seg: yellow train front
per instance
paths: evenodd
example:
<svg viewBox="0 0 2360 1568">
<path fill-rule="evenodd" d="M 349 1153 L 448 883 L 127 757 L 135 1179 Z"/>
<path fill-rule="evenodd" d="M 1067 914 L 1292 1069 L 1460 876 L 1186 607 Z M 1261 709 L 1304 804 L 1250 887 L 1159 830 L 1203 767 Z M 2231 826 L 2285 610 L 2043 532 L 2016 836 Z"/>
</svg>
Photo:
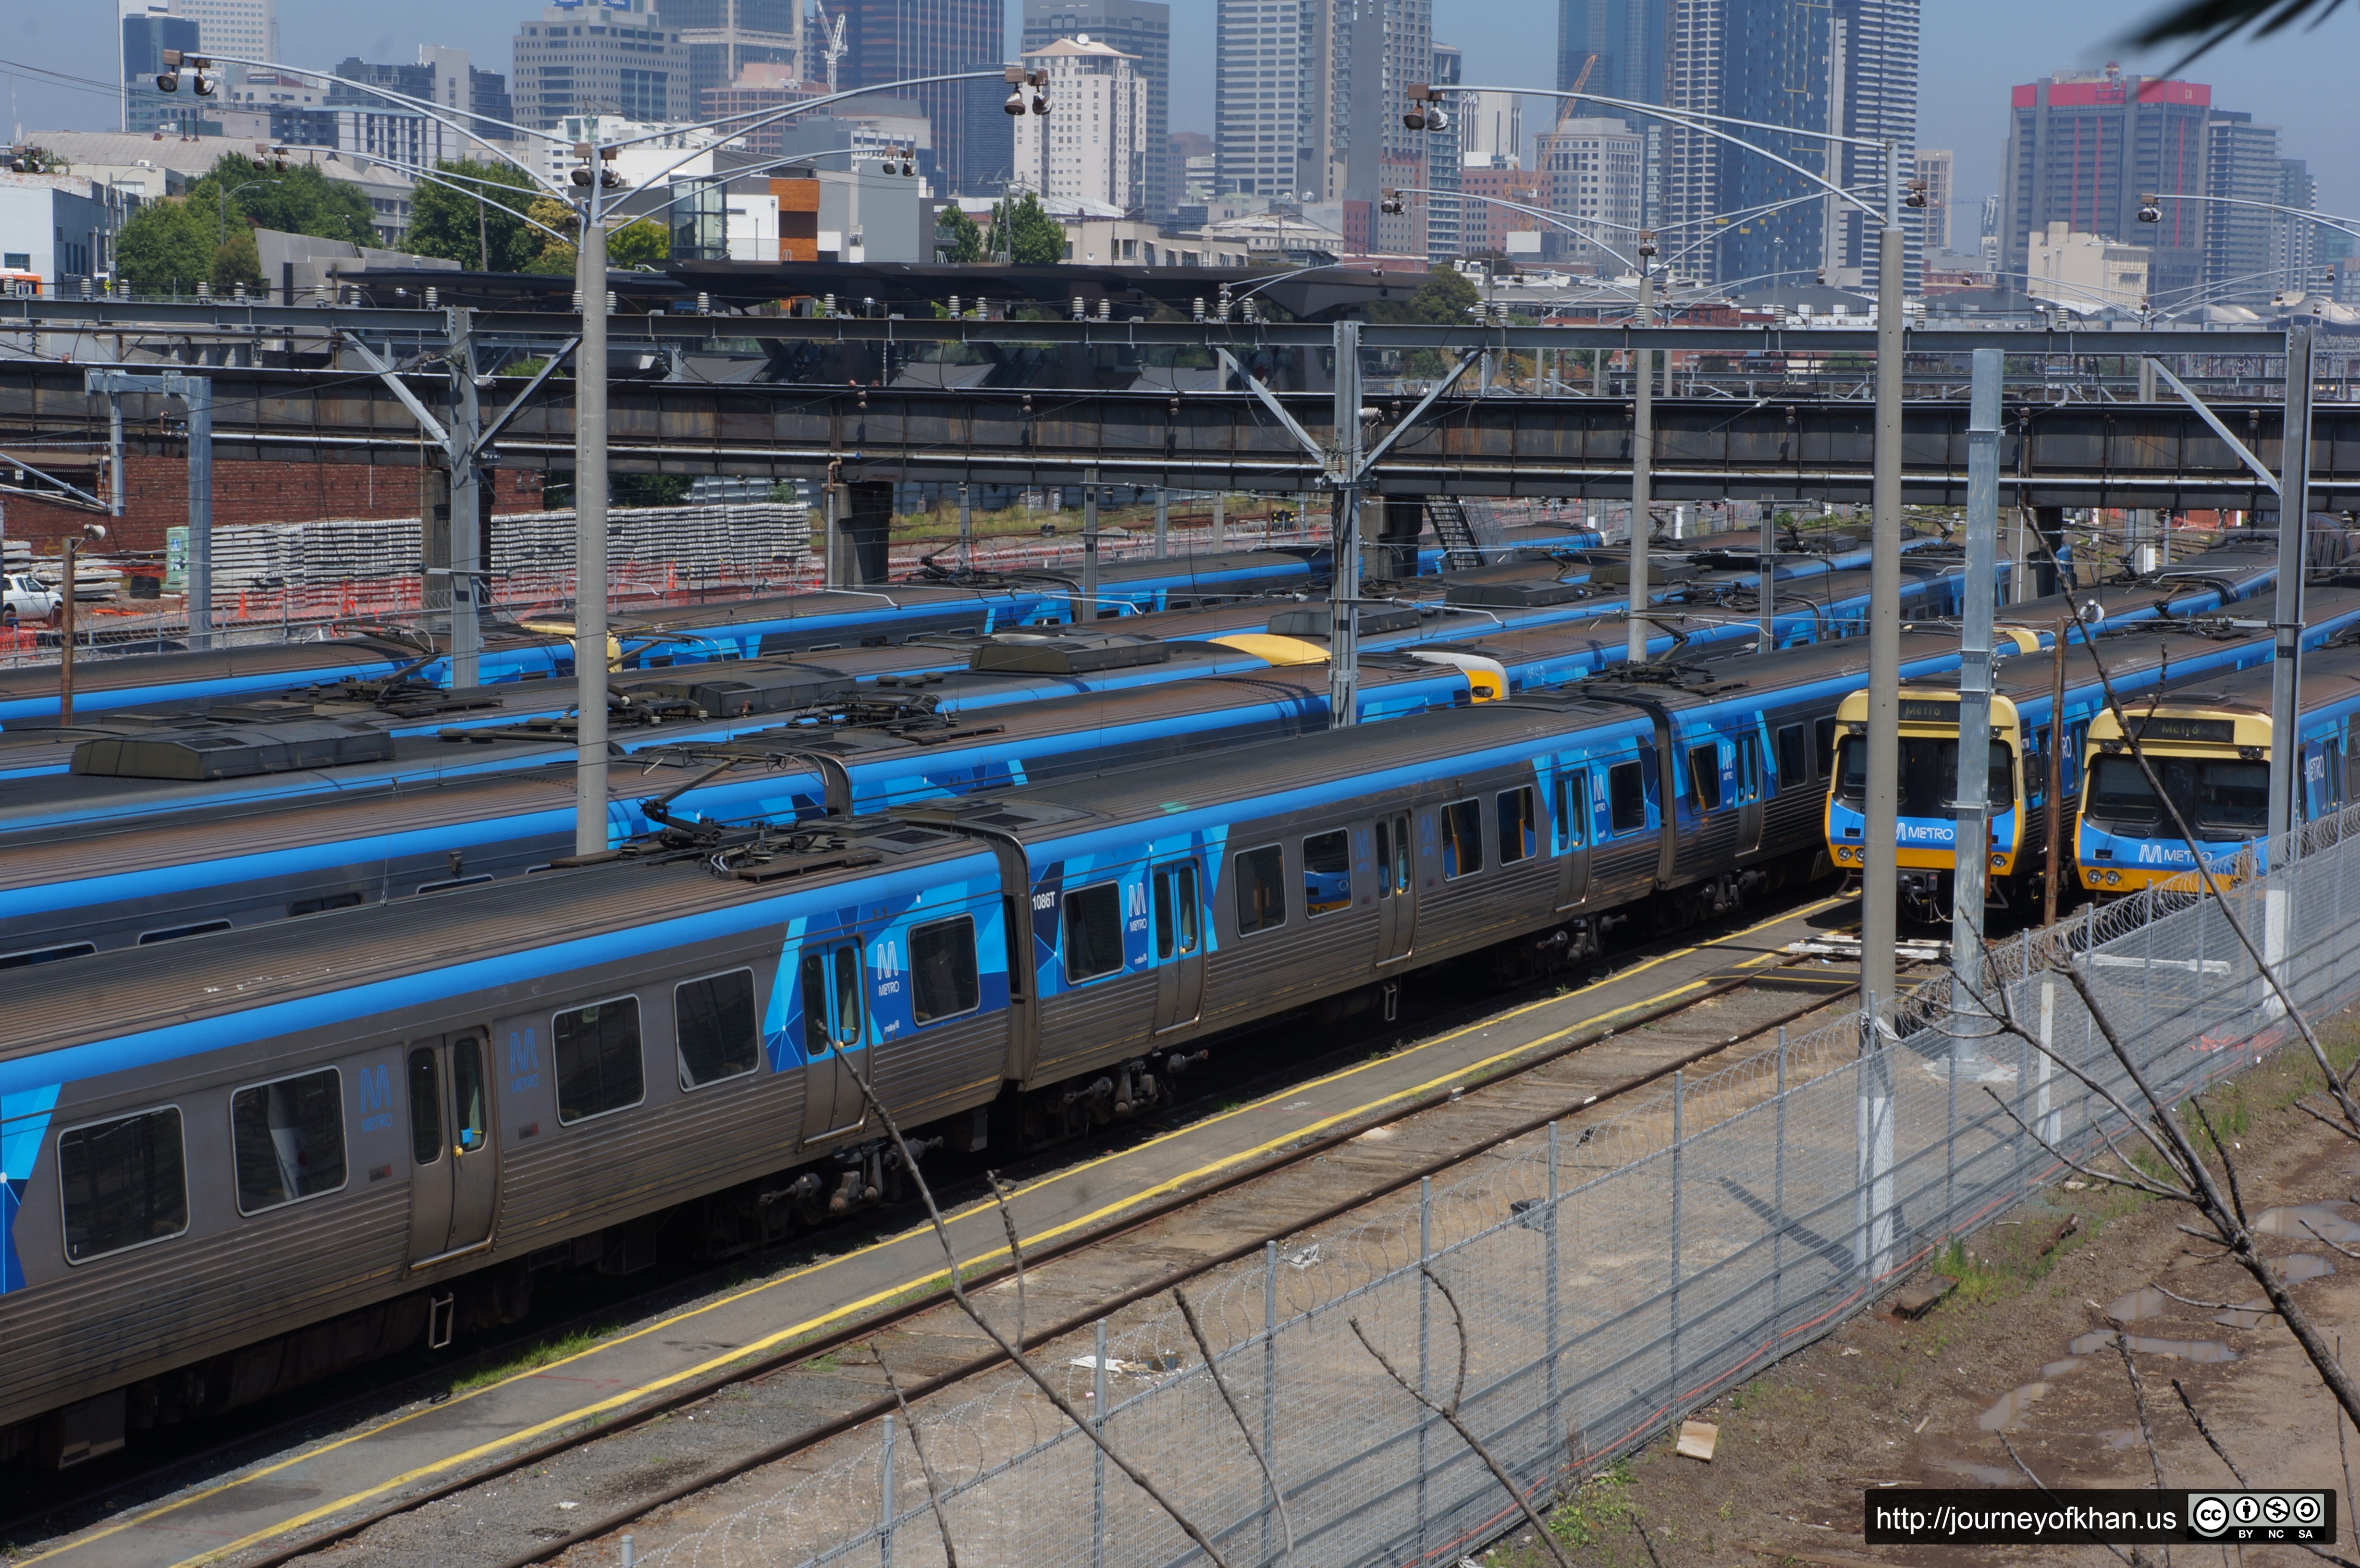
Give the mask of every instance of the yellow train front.
<svg viewBox="0 0 2360 1568">
<path fill-rule="evenodd" d="M 2147 709 L 2133 705 L 2128 716 L 2156 779 L 2202 846 L 2207 866 L 2224 883 L 2253 872 L 2267 827 L 2271 721 L 2265 705 L 2222 691 Z M 2201 889 L 2194 853 L 2138 762 L 2113 711 L 2095 715 L 2089 727 L 2075 846 L 2081 885 L 2101 898 L 2120 897 L 2160 883 L 2186 892 Z M 2266 665 L 2250 683 L 2266 698 L 2268 670 Z"/>
<path fill-rule="evenodd" d="M 1952 688 L 1912 684 L 1901 689 L 1897 847 L 1898 886 L 1903 909 L 1912 919 L 1931 922 L 1949 920 L 1956 847 L 1955 800 L 1959 745 L 1958 692 Z M 2006 887 L 2020 872 L 2037 869 L 2036 844 L 2028 843 L 2023 773 L 2020 716 L 2015 701 L 1996 694 L 1991 699 L 1988 779 L 1987 875 L 1995 898 L 2006 902 Z M 1839 870 L 1856 875 L 1864 868 L 1868 696 L 1857 691 L 1840 704 L 1836 728 L 1836 754 L 1825 817 L 1830 857 Z"/>
</svg>

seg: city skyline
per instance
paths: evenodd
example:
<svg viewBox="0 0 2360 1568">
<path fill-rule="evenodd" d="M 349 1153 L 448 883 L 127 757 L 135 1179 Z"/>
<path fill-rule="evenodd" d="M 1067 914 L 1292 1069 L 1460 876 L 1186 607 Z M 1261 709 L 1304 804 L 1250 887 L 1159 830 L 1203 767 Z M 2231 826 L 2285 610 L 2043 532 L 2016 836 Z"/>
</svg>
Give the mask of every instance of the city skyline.
<svg viewBox="0 0 2360 1568">
<path fill-rule="evenodd" d="M 1955 150 L 1953 224 L 1971 234 L 1983 197 L 1998 191 L 2011 88 L 2046 74 L 2097 69 L 2113 58 L 2129 73 L 2160 73 L 2177 58 L 2160 50 L 2143 57 L 2118 47 L 2123 35 L 2155 9 L 2159 0 L 2090 0 L 2074 9 L 2070 30 L 2057 27 L 2053 10 L 2028 0 L 1993 0 L 1977 7 L 1929 5 L 1922 20 L 1918 119 L 1919 145 Z M 2322 212 L 2360 212 L 2360 170 L 2328 157 L 2344 127 L 2340 82 L 2339 19 L 2309 48 L 2235 42 L 2216 49 L 2181 74 L 2213 87 L 2216 103 L 2245 109 L 2282 127 L 2281 153 L 2310 161 Z M 401 11 L 405 28 L 387 27 L 385 11 L 349 0 L 314 0 L 280 13 L 281 47 L 291 62 L 324 68 L 351 54 L 375 60 L 413 59 L 421 43 L 461 48 L 489 70 L 501 68 L 517 28 L 539 5 L 486 6 L 453 0 L 418 0 Z M 13 130 L 111 127 L 119 97 L 110 83 L 119 46 L 112 6 L 27 15 L 17 22 L 0 68 L 10 79 Z M 1464 50 L 1466 80 L 1488 85 L 1555 86 L 1559 0 L 1443 0 L 1435 20 L 1435 39 Z M 1213 132 L 1215 0 L 1178 0 L 1174 5 L 1170 129 Z M 1555 123 L 1554 103 L 1530 98 L 1524 117 L 1528 136 Z M 1018 52 L 1022 5 L 1005 7 L 1006 55 Z M 9 61 L 87 80 L 82 88 L 10 68 Z M 1527 47 L 1535 31 L 1551 41 L 1546 51 Z"/>
</svg>

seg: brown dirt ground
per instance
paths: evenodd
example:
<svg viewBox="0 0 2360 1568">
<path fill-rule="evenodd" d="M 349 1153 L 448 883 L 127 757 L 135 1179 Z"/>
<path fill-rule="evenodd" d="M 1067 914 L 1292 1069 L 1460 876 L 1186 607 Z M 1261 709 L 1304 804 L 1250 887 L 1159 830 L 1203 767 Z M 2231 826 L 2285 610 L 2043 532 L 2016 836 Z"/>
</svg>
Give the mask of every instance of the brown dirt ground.
<svg viewBox="0 0 2360 1568">
<path fill-rule="evenodd" d="M 1805 1568 L 2121 1562 L 2103 1548 L 1871 1548 L 1863 1543 L 1863 1495 L 1875 1487 L 2027 1486 L 1984 1417 L 2012 1390 L 2040 1382 L 2076 1335 L 2110 1327 L 2107 1309 L 2150 1282 L 2203 1302 L 2243 1302 L 2259 1294 L 2250 1277 L 2175 1226 L 2197 1222 L 2193 1211 L 2114 1187 L 2050 1191 L 1969 1237 L 1940 1263 L 1961 1281 L 1949 1300 L 1916 1323 L 1876 1309 L 1696 1413 L 1720 1428 L 1711 1463 L 1677 1456 L 1668 1432 L 1633 1458 L 1590 1477 L 1549 1516 L 1574 1562 L 1601 1568 L 1655 1568 L 1710 1564 Z M 2177 1354 L 2133 1350 L 2167 1486 L 2234 1486 L 2191 1423 L 2172 1387 L 2176 1379 L 2254 1486 L 2332 1486 L 2340 1493 L 2338 1556 L 2354 1555 L 2350 1497 L 2333 1400 L 2287 1329 L 2273 1317 L 2248 1330 L 2215 1323 L 2213 1312 L 2163 1299 L 2159 1314 L 2124 1323 L 2136 1336 L 2227 1345 L 2236 1359 L 2204 1363 Z M 2321 1078 L 2298 1043 L 2205 1099 L 2232 1149 L 2249 1215 L 2269 1205 L 2319 1203 L 2360 1219 L 2360 1145 L 2292 1107 Z M 2005 1434 L 2024 1461 L 2049 1487 L 2154 1486 L 2156 1478 L 2121 1357 L 2111 1345 L 2048 1377 L 2046 1393 L 2021 1403 Z M 2271 1256 L 2323 1255 L 2337 1272 L 2295 1286 L 2295 1298 L 2331 1341 L 2348 1335 L 2360 1357 L 2360 1265 L 2301 1234 L 2265 1244 Z M 1522 1530 L 1478 1558 L 1488 1568 L 1543 1568 L 1550 1558 Z M 2290 1547 L 2221 1552 L 2241 1568 L 2318 1561 Z M 2326 1034 L 2333 1058 L 2346 1065 L 2360 1049 L 2360 1024 L 2346 1017 Z M 2080 1227 L 2045 1257 L 2037 1255 L 2070 1214 Z M 2217 1549 L 2178 1548 L 2180 1563 L 2210 1563 Z M 2342 1433 L 2353 1465 L 2360 1467 L 2360 1437 Z"/>
</svg>

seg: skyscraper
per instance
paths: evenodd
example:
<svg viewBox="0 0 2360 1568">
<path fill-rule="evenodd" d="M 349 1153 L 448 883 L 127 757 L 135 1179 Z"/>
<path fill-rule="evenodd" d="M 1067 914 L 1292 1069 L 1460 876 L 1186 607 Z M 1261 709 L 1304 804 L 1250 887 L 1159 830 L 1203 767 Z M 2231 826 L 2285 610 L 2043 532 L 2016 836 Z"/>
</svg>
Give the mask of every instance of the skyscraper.
<svg viewBox="0 0 2360 1568">
<path fill-rule="evenodd" d="M 1327 182 L 1324 150 L 1330 135 L 1328 78 L 1332 52 L 1332 0 L 1217 0 L 1217 69 L 1215 93 L 1216 180 L 1218 192 L 1300 199 L 1305 191 L 1320 192 Z"/>
<path fill-rule="evenodd" d="M 2001 181 L 1996 251 L 2001 287 L 2021 287 L 2032 234 L 2061 220 L 2073 231 L 2147 245 L 2151 249 L 2149 299 L 2167 306 L 2191 298 L 2206 266 L 2208 217 L 2202 203 L 2165 201 L 2159 223 L 2139 224 L 2136 212 L 2142 192 L 2205 192 L 2208 158 L 2209 85 L 2152 78 L 2127 78 L 2113 69 L 2101 72 L 2060 73 L 2015 87 Z"/>
<path fill-rule="evenodd" d="M 172 0 L 172 13 L 198 23 L 201 47 L 205 51 L 273 61 L 281 60 L 276 0 Z"/>
<path fill-rule="evenodd" d="M 2272 261 L 2278 288 L 2289 293 L 2309 292 L 2324 285 L 2320 276 L 2322 256 L 2321 239 L 2327 233 L 2313 223 L 2289 213 L 2274 213 L 2273 253 Z M 2308 173 L 2306 159 L 2280 158 L 2280 190 L 2273 200 L 2282 206 L 2309 211 L 2316 208 L 2317 180 Z"/>
<path fill-rule="evenodd" d="M 1669 11 L 1687 8 L 1688 0 L 1677 6 L 1668 0 L 1559 0 L 1557 88 L 1572 92 L 1578 81 L 1601 95 L 1654 103 L 1666 102 L 1666 23 Z M 1577 103 L 1568 108 L 1577 115 L 1602 112 Z"/>
<path fill-rule="evenodd" d="M 195 102 L 189 94 L 167 95 L 158 92 L 153 79 L 162 71 L 161 51 L 168 49 L 189 52 L 199 49 L 200 29 L 194 21 L 169 14 L 169 0 L 129 0 L 119 21 L 120 129 L 130 132 L 151 133 L 165 124 L 180 124 L 191 116 Z"/>
<path fill-rule="evenodd" d="M 1646 139 L 1622 117 L 1568 115 L 1535 139 L 1535 169 L 1546 180 L 1539 205 L 1573 218 L 1593 220 L 1576 224 L 1577 233 L 1545 229 L 1544 253 L 1609 278 L 1622 275 L 1634 253 L 1633 230 L 1641 226 L 1642 169 Z"/>
<path fill-rule="evenodd" d="M 661 0 L 666 26 L 678 28 L 688 51 L 691 93 L 734 84 L 748 63 L 803 67 L 803 0 Z"/>
<path fill-rule="evenodd" d="M 1826 5 L 1794 5 L 1780 0 L 1681 0 L 1672 9 L 1666 39 L 1666 104 L 1811 131 L 1895 142 L 1904 180 L 1909 179 L 1915 141 L 1918 0 L 1833 0 Z M 1715 137 L 1673 126 L 1663 133 L 1661 215 L 1667 258 L 1693 246 L 1677 268 L 1725 286 L 1818 271 L 1829 283 L 1872 289 L 1877 282 L 1880 223 L 1794 170 Z M 1830 143 L 1814 135 L 1746 129 L 1744 139 L 1819 177 L 1855 191 L 1881 214 L 1885 173 L 1880 150 Z M 1918 225 L 1906 213 L 1913 276 L 1921 252 Z"/>
<path fill-rule="evenodd" d="M 847 57 L 841 62 L 839 84 L 844 88 L 875 87 L 900 81 L 972 71 L 996 71 L 1004 63 L 1002 0 L 846 0 Z M 1010 132 L 1000 107 L 1007 89 L 995 80 L 939 83 L 897 90 L 896 95 L 920 102 L 932 126 L 936 166 L 950 192 L 994 191 L 1011 167 Z"/>
<path fill-rule="evenodd" d="M 511 96 L 519 125 L 543 129 L 570 114 L 602 114 L 644 123 L 684 122 L 696 101 L 690 91 L 687 50 L 679 31 L 670 28 L 651 0 L 606 0 L 589 5 L 581 0 L 552 0 L 537 19 L 523 24 L 512 45 Z"/>
<path fill-rule="evenodd" d="M 1182 194 L 1172 186 L 1166 149 L 1169 138 L 1170 6 L 1162 0 L 1023 0 L 1021 49 L 1027 54 L 1058 38 L 1069 38 L 1084 34 L 1133 58 L 1133 71 L 1146 93 L 1148 158 L 1142 196 L 1138 200 L 1151 217 L 1161 218 L 1171 212 Z"/>
</svg>

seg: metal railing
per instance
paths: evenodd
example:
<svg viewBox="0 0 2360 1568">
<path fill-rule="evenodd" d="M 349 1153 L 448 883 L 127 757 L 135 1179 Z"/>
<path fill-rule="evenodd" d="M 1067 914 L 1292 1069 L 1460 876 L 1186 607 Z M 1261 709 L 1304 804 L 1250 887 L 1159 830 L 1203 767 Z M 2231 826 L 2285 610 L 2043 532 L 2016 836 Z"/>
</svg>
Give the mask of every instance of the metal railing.
<svg viewBox="0 0 2360 1568">
<path fill-rule="evenodd" d="M 1945 979 L 1874 1027 L 1851 1018 L 1750 1059 L 1480 1156 L 1452 1181 L 1373 1203 L 1346 1226 L 1270 1245 L 1261 1259 L 1206 1279 L 1193 1292 L 1224 1374 L 1284 1487 L 1299 1563 L 1446 1563 L 1516 1523 L 1514 1503 L 1458 1437 L 1395 1387 L 1354 1337 L 1354 1321 L 1404 1373 L 1447 1399 L 1460 1367 L 1452 1308 L 1425 1271 L 1446 1283 L 1466 1322 L 1464 1418 L 1539 1505 L 1774 1361 L 1829 1333 L 1950 1239 L 1986 1223 L 2057 1176 L 2124 1129 L 2105 1100 L 2019 1036 L 1985 1030 L 1956 1066 Z M 2059 965 L 2078 967 L 2160 1095 L 2177 1099 L 2258 1060 L 2292 1031 L 2226 918 L 2243 920 L 2307 1014 L 2322 1017 L 2360 995 L 2360 807 L 2273 847 L 2277 873 L 2234 885 L 2222 903 L 2151 891 L 1996 945 L 1985 964 L 2003 1013 L 2136 1111 L 2136 1093 Z M 1162 1568 L 1204 1557 L 1039 1394 L 1011 1374 L 958 1406 L 917 1413 L 962 1563 Z M 1157 1301 L 1101 1322 L 1093 1336 L 1035 1353 L 1117 1447 L 1168 1490 L 1235 1565 L 1277 1563 L 1284 1539 L 1260 1473 L 1169 1303 Z M 924 1480 L 903 1430 L 889 1420 L 809 1457 L 820 1468 L 639 1561 L 669 1564 L 932 1565 L 943 1560 Z"/>
</svg>

